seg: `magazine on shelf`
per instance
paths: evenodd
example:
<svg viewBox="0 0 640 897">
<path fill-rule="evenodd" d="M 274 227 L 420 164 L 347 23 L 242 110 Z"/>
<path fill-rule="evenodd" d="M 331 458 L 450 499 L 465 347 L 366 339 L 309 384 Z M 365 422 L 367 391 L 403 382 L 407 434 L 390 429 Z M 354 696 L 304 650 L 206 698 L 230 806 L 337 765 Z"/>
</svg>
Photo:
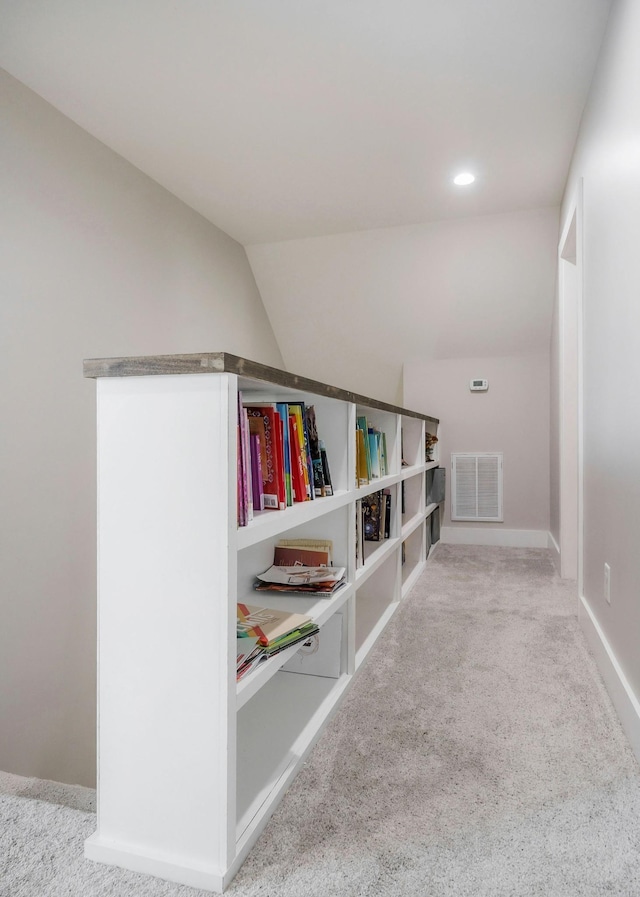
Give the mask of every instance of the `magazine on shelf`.
<svg viewBox="0 0 640 897">
<path fill-rule="evenodd" d="M 342 587 L 346 580 L 346 567 L 305 567 L 297 565 L 293 567 L 280 567 L 274 566 L 258 576 L 254 588 L 258 591 L 274 591 L 281 592 L 315 594 L 329 596 Z"/>
<path fill-rule="evenodd" d="M 257 639 L 257 643 L 267 656 L 271 656 L 319 631 L 317 624 L 307 615 L 277 610 L 271 608 L 237 603 L 237 634 L 239 638 L 249 637 Z"/>
<path fill-rule="evenodd" d="M 259 644 L 257 637 L 243 636 L 237 636 L 237 643 L 236 668 L 236 677 L 238 680 L 252 669 L 266 657 L 262 648 Z"/>
</svg>

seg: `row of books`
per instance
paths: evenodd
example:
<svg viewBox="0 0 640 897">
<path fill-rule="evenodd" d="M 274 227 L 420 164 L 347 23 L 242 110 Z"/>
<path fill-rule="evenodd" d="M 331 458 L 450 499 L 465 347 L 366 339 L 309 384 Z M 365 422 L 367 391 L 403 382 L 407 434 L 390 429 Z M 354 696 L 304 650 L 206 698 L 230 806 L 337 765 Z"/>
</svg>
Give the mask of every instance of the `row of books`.
<svg viewBox="0 0 640 897">
<path fill-rule="evenodd" d="M 300 402 L 282 403 L 244 404 L 241 390 L 238 394 L 237 461 L 238 526 L 245 526 L 252 520 L 255 511 L 270 510 L 282 510 L 294 504 L 333 494 L 330 471 L 324 443 L 318 437 L 314 406 Z"/>
<path fill-rule="evenodd" d="M 356 484 L 361 486 L 370 483 L 372 479 L 380 478 L 387 475 L 389 471 L 387 455 L 386 434 L 375 427 L 369 424 L 365 416 L 358 416 L 356 422 Z"/>
<path fill-rule="evenodd" d="M 379 542 L 389 538 L 391 523 L 391 494 L 389 489 L 374 492 L 356 501 L 356 567 L 363 567 L 365 558 L 364 547 L 364 541 Z"/>
</svg>

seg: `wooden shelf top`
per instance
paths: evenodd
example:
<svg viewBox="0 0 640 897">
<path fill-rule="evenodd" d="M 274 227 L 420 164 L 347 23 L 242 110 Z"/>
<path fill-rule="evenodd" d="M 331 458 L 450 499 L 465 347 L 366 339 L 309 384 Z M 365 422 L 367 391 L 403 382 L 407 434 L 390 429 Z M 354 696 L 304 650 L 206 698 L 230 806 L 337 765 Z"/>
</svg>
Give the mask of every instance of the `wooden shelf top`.
<svg viewBox="0 0 640 897">
<path fill-rule="evenodd" d="M 119 377 L 208 373 L 230 373 L 250 379 L 358 404 L 369 408 L 385 411 L 436 423 L 440 423 L 437 418 L 386 403 L 317 381 L 249 360 L 224 352 L 93 359 L 84 360 L 84 376 L 88 378 Z"/>
</svg>

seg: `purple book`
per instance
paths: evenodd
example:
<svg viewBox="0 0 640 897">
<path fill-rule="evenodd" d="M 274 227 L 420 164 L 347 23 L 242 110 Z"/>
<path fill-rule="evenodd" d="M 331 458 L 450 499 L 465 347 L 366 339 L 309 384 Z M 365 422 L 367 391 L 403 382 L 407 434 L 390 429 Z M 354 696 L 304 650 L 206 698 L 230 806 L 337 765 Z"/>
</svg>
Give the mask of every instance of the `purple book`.
<svg viewBox="0 0 640 897">
<path fill-rule="evenodd" d="M 261 451 L 260 436 L 257 434 L 251 434 L 250 439 L 251 469 L 251 475 L 253 506 L 254 511 L 260 511 L 264 510 L 264 499 L 262 475 L 261 462 Z"/>
</svg>

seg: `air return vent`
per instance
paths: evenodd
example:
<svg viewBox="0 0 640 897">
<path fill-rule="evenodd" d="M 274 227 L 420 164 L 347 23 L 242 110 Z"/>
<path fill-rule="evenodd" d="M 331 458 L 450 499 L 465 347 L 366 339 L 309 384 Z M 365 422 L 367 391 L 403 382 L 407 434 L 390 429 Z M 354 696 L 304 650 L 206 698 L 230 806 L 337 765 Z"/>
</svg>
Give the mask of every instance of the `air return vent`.
<svg viewBox="0 0 640 897">
<path fill-rule="evenodd" d="M 452 520 L 477 521 L 489 521 L 498 522 L 503 521 L 502 482 L 503 453 L 452 453 Z"/>
</svg>

